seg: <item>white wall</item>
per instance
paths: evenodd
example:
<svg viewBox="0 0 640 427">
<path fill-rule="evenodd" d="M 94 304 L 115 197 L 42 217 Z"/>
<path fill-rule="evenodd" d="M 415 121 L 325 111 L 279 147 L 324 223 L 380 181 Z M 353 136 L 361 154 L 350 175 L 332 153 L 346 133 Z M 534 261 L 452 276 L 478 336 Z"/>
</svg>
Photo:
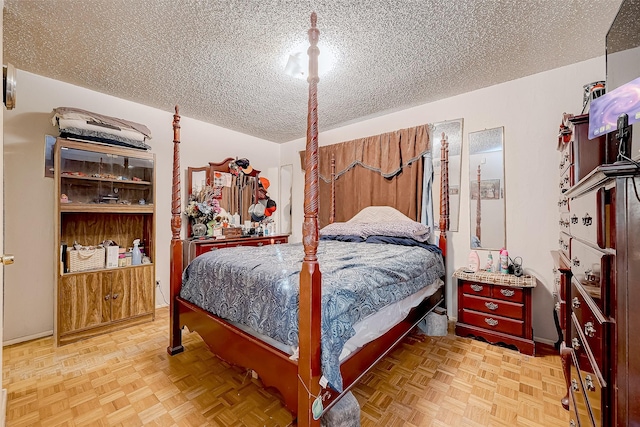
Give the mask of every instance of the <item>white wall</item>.
<svg viewBox="0 0 640 427">
<path fill-rule="evenodd" d="M 48 334 L 53 330 L 54 256 L 54 211 L 53 179 L 44 177 L 44 134 L 58 135 L 57 128 L 52 126 L 50 120 L 52 109 L 61 106 L 76 107 L 145 124 L 151 130 L 153 138 L 149 143 L 156 154 L 157 172 L 156 272 L 156 278 L 161 281 L 162 294 L 157 292 L 156 305 L 164 305 L 169 296 L 169 272 L 170 212 L 173 144 L 172 113 L 163 111 L 25 72 L 19 71 L 17 76 L 18 86 L 18 97 L 16 109 L 4 113 L 5 211 L 6 230 L 5 249 L 16 256 L 16 263 L 5 271 L 5 317 L 4 342 L 13 342 Z M 274 143 L 185 117 L 181 119 L 181 156 L 183 195 L 185 182 L 184 171 L 187 166 L 203 166 L 209 161 L 220 161 L 228 157 L 247 157 L 259 171 L 278 170 L 280 145 Z M 175 102 L 180 105 L 181 97 L 176 96 Z"/>
<path fill-rule="evenodd" d="M 464 130 L 462 170 L 462 183 L 470 182 L 467 145 L 468 133 L 504 125 L 507 247 L 511 256 L 522 256 L 526 272 L 538 276 L 539 283 L 533 294 L 533 326 L 536 339 L 553 343 L 557 338 L 553 318 L 553 285 L 552 262 L 549 250 L 556 249 L 559 231 L 557 203 L 559 154 L 556 150 L 557 133 L 563 111 L 579 114 L 582 108 L 582 85 L 605 78 L 605 59 L 601 57 L 579 63 L 390 114 L 321 133 L 318 139 L 321 146 L 423 124 L 464 117 Z M 304 178 L 297 152 L 304 149 L 304 138 L 284 144 L 281 151 L 280 164 L 294 164 L 293 213 L 293 232 L 291 241 L 301 241 L 301 233 Z M 469 204 L 462 202 L 461 207 L 459 232 L 450 233 L 447 266 L 449 275 L 458 267 L 466 265 L 469 252 Z M 453 296 L 450 277 L 447 294 L 449 314 L 455 317 L 457 302 Z M 322 102 L 323 84 L 322 79 L 319 84 L 319 117 L 322 125 Z M 461 185 L 461 200 L 469 200 L 469 186 Z M 481 252 L 481 265 L 485 264 L 486 252 Z"/>
</svg>

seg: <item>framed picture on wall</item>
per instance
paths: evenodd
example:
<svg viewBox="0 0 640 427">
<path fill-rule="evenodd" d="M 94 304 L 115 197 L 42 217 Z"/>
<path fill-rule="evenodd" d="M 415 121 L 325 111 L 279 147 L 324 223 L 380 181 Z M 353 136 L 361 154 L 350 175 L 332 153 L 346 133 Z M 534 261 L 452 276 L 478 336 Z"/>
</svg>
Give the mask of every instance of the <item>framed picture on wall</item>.
<svg viewBox="0 0 640 427">
<path fill-rule="evenodd" d="M 480 183 L 480 191 L 481 199 L 484 200 L 501 199 L 500 179 L 493 179 L 491 180 L 482 180 Z M 477 200 L 478 196 L 478 188 L 477 181 L 470 181 L 471 197 L 472 200 Z"/>
</svg>

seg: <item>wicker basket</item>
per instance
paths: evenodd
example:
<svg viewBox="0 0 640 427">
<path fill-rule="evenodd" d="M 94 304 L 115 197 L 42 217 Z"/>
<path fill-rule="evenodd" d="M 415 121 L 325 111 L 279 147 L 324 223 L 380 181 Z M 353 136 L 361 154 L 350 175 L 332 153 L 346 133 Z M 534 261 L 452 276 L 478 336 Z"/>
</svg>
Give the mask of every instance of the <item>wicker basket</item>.
<svg viewBox="0 0 640 427">
<path fill-rule="evenodd" d="M 69 272 L 74 272 L 105 268 L 105 249 L 101 246 L 96 247 L 84 247 L 78 250 L 72 249 L 68 249 L 69 268 Z"/>
</svg>

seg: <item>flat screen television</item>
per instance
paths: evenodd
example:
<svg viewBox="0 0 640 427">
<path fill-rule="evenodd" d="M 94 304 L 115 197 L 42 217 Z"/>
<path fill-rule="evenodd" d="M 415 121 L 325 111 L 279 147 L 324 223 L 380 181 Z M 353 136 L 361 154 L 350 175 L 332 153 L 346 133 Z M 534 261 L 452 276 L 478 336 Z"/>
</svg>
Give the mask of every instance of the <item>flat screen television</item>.
<svg viewBox="0 0 640 427">
<path fill-rule="evenodd" d="M 627 91 L 627 97 L 636 97 L 636 102 L 640 102 L 640 95 L 637 91 L 629 92 L 635 86 L 628 84 L 640 77 L 640 0 L 624 0 L 621 4 L 618 12 L 606 36 L 606 93 L 610 93 L 627 84 L 623 90 Z M 632 139 L 633 145 L 629 153 L 634 159 L 640 157 L 640 122 L 632 126 Z"/>
</svg>

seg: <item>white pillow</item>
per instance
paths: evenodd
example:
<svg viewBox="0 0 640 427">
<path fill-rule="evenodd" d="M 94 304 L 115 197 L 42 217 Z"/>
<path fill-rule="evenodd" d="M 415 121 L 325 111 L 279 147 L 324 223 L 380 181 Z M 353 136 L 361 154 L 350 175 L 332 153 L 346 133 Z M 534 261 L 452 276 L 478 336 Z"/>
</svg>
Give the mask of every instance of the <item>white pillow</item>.
<svg viewBox="0 0 640 427">
<path fill-rule="evenodd" d="M 386 206 L 371 206 L 363 209 L 346 222 L 353 223 L 371 223 L 386 222 L 413 221 L 413 220 L 392 207 Z"/>
</svg>

